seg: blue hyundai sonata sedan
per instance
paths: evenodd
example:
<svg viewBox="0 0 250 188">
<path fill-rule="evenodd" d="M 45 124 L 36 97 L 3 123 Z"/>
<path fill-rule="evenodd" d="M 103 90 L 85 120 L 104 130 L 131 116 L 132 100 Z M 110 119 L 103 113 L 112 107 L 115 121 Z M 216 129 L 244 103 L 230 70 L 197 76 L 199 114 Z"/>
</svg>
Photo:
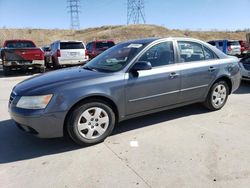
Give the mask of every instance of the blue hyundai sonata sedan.
<svg viewBox="0 0 250 188">
<path fill-rule="evenodd" d="M 231 57 L 226 55 L 207 43 L 195 39 L 185 38 L 151 38 L 149 39 L 135 40 L 121 43 L 109 49 L 83 66 L 59 70 L 39 75 L 19 83 L 14 87 L 9 100 L 9 111 L 12 118 L 21 130 L 44 138 L 61 137 L 67 134 L 77 143 L 81 145 L 95 144 L 104 140 L 112 131 L 115 125 L 124 120 L 193 103 L 203 103 L 209 110 L 220 110 L 225 104 L 229 95 L 239 87 L 241 76 L 237 58 Z"/>
</svg>

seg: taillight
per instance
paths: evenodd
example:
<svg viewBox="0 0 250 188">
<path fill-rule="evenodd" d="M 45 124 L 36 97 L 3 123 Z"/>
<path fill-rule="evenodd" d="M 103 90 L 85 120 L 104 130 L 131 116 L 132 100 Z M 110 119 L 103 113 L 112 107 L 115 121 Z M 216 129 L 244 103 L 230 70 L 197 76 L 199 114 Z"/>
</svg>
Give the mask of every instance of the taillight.
<svg viewBox="0 0 250 188">
<path fill-rule="evenodd" d="M 228 51 L 232 51 L 232 49 L 230 45 L 228 48 Z"/>
<path fill-rule="evenodd" d="M 45 53 L 41 51 L 41 55 L 40 55 L 42 59 L 43 60 L 44 60 L 45 54 Z"/>
<path fill-rule="evenodd" d="M 56 53 L 57 58 L 58 57 L 61 57 L 61 53 L 59 49 L 58 49 Z"/>
</svg>

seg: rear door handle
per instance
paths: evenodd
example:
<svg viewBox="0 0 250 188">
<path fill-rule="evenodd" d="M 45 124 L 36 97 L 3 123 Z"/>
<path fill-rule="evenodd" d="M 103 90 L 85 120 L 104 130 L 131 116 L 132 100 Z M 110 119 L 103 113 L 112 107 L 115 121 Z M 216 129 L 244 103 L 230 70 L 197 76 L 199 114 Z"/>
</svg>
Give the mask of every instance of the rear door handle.
<svg viewBox="0 0 250 188">
<path fill-rule="evenodd" d="M 179 76 L 180 75 L 175 72 L 173 72 L 169 74 L 171 75 L 169 76 L 171 80 L 172 79 L 173 79 Z"/>
<path fill-rule="evenodd" d="M 215 71 L 216 69 L 216 68 L 212 66 L 210 67 L 209 67 L 208 71 L 211 72 Z"/>
</svg>

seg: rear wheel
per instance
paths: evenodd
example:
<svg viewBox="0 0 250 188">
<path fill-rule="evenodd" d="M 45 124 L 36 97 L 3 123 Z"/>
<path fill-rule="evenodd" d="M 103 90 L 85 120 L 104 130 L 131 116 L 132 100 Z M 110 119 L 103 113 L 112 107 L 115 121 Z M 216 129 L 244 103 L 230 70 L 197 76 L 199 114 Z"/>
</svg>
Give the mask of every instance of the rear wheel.
<svg viewBox="0 0 250 188">
<path fill-rule="evenodd" d="M 59 69 L 60 67 L 56 61 L 55 58 L 52 58 L 52 61 L 53 69 Z"/>
<path fill-rule="evenodd" d="M 7 66 L 5 66 L 6 62 L 5 55 L 2 55 L 2 59 L 3 71 L 4 76 L 8 76 L 11 75 L 11 68 Z"/>
<path fill-rule="evenodd" d="M 110 135 L 114 127 L 115 123 L 115 116 L 113 110 L 109 106 L 109 105 L 104 102 L 100 101 L 93 101 L 95 102 L 90 102 L 77 106 L 69 115 L 69 117 L 67 123 L 67 131 L 70 136 L 77 144 L 85 146 L 95 144 L 101 142 L 107 137 Z"/>
<path fill-rule="evenodd" d="M 221 109 L 225 104 L 227 100 L 229 93 L 229 88 L 226 82 L 224 81 L 218 81 L 212 86 L 210 90 L 206 100 L 204 104 L 207 108 L 214 111 L 217 110 Z"/>
</svg>

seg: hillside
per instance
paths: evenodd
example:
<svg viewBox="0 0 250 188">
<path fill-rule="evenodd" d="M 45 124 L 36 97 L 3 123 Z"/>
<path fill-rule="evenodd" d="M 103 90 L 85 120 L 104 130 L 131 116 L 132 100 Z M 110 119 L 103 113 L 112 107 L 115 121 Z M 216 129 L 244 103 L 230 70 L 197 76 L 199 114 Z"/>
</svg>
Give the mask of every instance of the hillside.
<svg viewBox="0 0 250 188">
<path fill-rule="evenodd" d="M 58 39 L 73 40 L 81 40 L 87 43 L 92 40 L 99 39 L 113 39 L 117 42 L 132 39 L 150 37 L 158 37 L 181 36 L 187 36 L 200 39 L 205 41 L 215 39 L 241 39 L 245 40 L 246 36 L 246 32 L 238 32 L 200 31 L 193 31 L 175 30 L 171 30 L 164 27 L 153 25 L 130 25 L 126 26 L 104 26 L 96 28 L 90 28 L 82 30 L 77 31 L 67 30 L 60 30 L 52 29 L 54 30 L 42 29 L 0 29 L 0 45 L 2 45 L 4 40 L 9 39 L 31 39 L 36 42 L 37 46 L 42 46 L 47 45 Z"/>
</svg>

